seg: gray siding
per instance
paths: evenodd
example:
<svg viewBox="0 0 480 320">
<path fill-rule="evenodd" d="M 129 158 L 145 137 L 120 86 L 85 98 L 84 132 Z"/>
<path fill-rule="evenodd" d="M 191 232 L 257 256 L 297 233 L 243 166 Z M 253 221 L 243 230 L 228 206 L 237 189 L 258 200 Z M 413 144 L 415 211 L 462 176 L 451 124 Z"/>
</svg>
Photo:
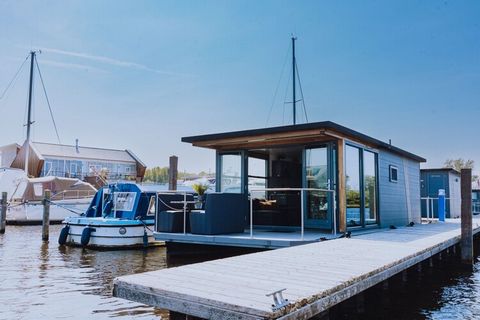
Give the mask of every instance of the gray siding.
<svg viewBox="0 0 480 320">
<path fill-rule="evenodd" d="M 411 221 L 416 223 L 420 223 L 420 163 L 400 157 L 387 151 L 381 150 L 378 155 L 379 175 L 379 198 L 380 202 L 379 209 L 380 221 L 381 227 L 387 227 L 391 225 L 401 226 L 406 225 Z M 389 175 L 389 165 L 397 166 L 398 172 L 398 182 L 390 182 Z M 409 195 L 410 203 L 407 203 L 407 192 Z M 406 173 L 407 171 L 408 182 L 406 182 Z M 410 210 L 410 218 L 409 215 L 409 208 Z"/>
</svg>

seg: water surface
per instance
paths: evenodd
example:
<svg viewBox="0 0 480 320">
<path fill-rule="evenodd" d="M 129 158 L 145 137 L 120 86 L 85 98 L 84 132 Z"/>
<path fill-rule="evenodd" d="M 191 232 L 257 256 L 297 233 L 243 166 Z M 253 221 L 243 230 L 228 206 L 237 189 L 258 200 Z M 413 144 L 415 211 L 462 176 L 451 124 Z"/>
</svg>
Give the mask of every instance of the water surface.
<svg viewBox="0 0 480 320">
<path fill-rule="evenodd" d="M 57 239 L 61 226 L 50 226 L 50 243 L 41 242 L 41 226 L 7 226 L 6 234 L 0 236 L 0 320 L 23 319 L 168 319 L 168 312 L 121 299 L 112 297 L 112 282 L 115 277 L 160 269 L 167 267 L 167 255 L 164 246 L 146 250 L 98 251 L 79 248 L 58 247 Z M 414 319 L 480 319 L 480 262 L 475 263 L 473 271 L 466 271 L 458 268 L 458 259 L 451 258 L 435 262 L 435 268 L 423 267 L 422 273 L 412 268 L 408 273 L 408 282 L 402 281 L 401 275 L 394 277 L 386 288 L 381 284 L 369 289 L 363 294 L 362 299 L 352 298 L 333 308 L 330 313 L 330 319 L 389 319 L 393 320 Z M 242 253 L 238 251 L 212 255 L 178 257 L 168 259 L 168 265 L 173 266 Z"/>
</svg>

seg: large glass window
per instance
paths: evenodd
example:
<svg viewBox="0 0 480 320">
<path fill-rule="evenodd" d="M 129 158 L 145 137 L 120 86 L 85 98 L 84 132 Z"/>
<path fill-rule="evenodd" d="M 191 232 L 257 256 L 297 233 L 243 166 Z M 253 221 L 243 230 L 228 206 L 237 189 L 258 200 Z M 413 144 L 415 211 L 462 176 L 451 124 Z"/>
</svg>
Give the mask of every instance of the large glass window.
<svg viewBox="0 0 480 320">
<path fill-rule="evenodd" d="M 346 166 L 345 170 L 346 174 L 346 203 L 347 210 L 346 214 L 347 226 L 359 226 L 362 224 L 361 217 L 361 213 L 360 170 L 360 149 L 347 144 L 345 152 L 345 162 Z"/>
<path fill-rule="evenodd" d="M 377 195 L 376 162 L 376 156 L 374 153 L 364 150 L 363 155 L 363 164 L 364 186 L 365 224 L 377 224 Z"/>
<path fill-rule="evenodd" d="M 248 156 L 248 187 L 249 191 L 252 189 L 265 189 L 267 186 L 267 165 L 268 161 L 264 159 Z M 261 197 L 265 198 L 265 192 L 255 192 L 254 197 Z"/>
<path fill-rule="evenodd" d="M 223 154 L 221 156 L 220 163 L 221 167 L 220 172 L 221 173 L 220 180 L 220 192 L 238 193 L 242 193 L 242 178 L 241 174 L 242 168 L 242 159 L 241 154 Z"/>
<path fill-rule="evenodd" d="M 305 154 L 306 160 L 306 176 L 307 188 L 318 189 L 328 189 L 328 179 L 329 175 L 328 168 L 328 149 L 324 147 L 319 148 L 307 149 Z M 328 222 L 328 200 L 330 195 L 324 191 L 307 191 L 307 221 L 309 224 L 313 224 L 311 220 L 316 220 L 317 223 L 324 223 Z"/>
</svg>

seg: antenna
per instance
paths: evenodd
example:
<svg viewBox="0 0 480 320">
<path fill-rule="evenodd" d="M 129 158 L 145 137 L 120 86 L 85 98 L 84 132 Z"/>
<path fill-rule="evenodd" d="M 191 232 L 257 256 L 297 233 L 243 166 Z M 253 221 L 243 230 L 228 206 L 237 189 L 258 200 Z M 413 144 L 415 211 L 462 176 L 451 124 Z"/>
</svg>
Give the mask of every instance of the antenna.
<svg viewBox="0 0 480 320">
<path fill-rule="evenodd" d="M 296 67 L 295 48 L 295 42 L 297 39 L 292 33 L 292 39 L 291 37 L 292 43 L 292 83 L 293 83 L 292 87 L 293 91 L 292 95 L 293 99 L 292 98 L 293 104 L 293 125 L 297 124 L 296 123 L 296 81 L 295 83 L 296 77 Z"/>
<path fill-rule="evenodd" d="M 24 168 L 27 175 L 28 177 L 29 173 L 29 165 L 30 133 L 31 125 L 33 122 L 31 120 L 31 113 L 33 90 L 34 65 L 34 63 L 36 51 L 31 51 L 30 54 L 30 74 L 29 89 L 28 106 L 27 127 L 26 147 L 25 158 L 25 163 Z"/>
</svg>

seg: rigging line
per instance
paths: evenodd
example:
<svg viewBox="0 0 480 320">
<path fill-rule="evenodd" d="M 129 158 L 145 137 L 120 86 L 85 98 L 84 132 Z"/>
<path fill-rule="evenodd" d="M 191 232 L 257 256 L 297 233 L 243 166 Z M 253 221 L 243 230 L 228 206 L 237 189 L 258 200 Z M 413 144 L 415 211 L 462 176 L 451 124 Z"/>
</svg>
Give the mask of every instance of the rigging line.
<svg viewBox="0 0 480 320">
<path fill-rule="evenodd" d="M 289 51 L 290 51 L 290 45 L 287 49 L 285 56 L 284 61 L 282 68 L 280 77 L 277 84 L 272 102 L 270 108 L 265 125 L 266 126 L 267 126 L 270 119 L 270 118 L 275 102 L 279 87 L 280 87 L 281 80 L 283 79 L 283 75 L 284 73 L 287 60 Z"/>
<path fill-rule="evenodd" d="M 303 96 L 303 91 L 300 78 L 298 68 L 298 66 L 295 60 L 295 64 L 297 76 L 299 84 L 300 91 L 302 98 L 302 103 L 304 111 L 305 117 L 305 119 L 307 123 L 309 122 L 307 113 L 305 103 L 304 94 Z"/>
<path fill-rule="evenodd" d="M 4 98 L 5 95 L 16 79 L 17 78 L 25 63 L 28 59 L 30 55 L 27 55 L 27 56 L 20 66 L 19 68 L 12 79 L 10 81 L 6 88 L 4 90 L 1 96 L 0 95 L 0 100 Z"/>
<path fill-rule="evenodd" d="M 59 144 L 61 144 L 60 136 L 59 135 L 58 130 L 53 114 L 52 110 L 47 93 L 44 83 L 43 79 L 38 63 L 37 58 L 35 58 L 35 63 L 38 71 L 42 86 L 45 96 L 49 110 L 50 115 L 53 123 L 56 134 Z"/>
</svg>

